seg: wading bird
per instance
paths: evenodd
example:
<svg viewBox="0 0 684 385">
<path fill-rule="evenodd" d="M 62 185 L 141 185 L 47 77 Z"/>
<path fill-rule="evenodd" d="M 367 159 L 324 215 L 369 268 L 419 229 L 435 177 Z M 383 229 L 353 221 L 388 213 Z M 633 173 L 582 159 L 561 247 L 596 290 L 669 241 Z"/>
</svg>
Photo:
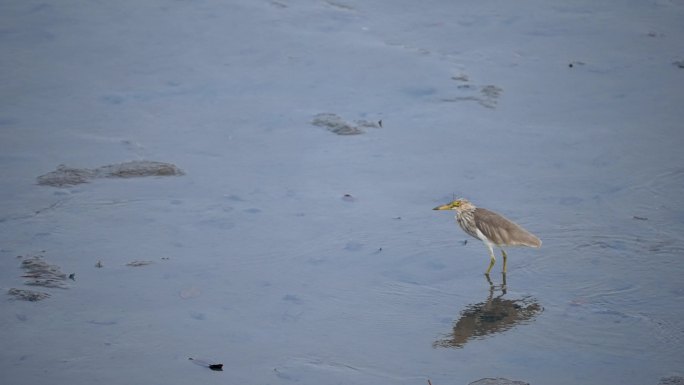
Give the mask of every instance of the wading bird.
<svg viewBox="0 0 684 385">
<path fill-rule="evenodd" d="M 469 235 L 484 242 L 488 248 L 490 257 L 490 263 L 485 275 L 489 274 L 496 261 L 494 253 L 493 246 L 499 247 L 503 257 L 503 273 L 506 274 L 507 255 L 503 248 L 506 246 L 525 246 L 539 248 L 541 245 L 541 240 L 520 226 L 499 214 L 486 209 L 477 207 L 465 199 L 461 198 L 440 206 L 434 208 L 433 210 L 452 210 L 456 211 L 456 219 L 461 228 Z"/>
</svg>

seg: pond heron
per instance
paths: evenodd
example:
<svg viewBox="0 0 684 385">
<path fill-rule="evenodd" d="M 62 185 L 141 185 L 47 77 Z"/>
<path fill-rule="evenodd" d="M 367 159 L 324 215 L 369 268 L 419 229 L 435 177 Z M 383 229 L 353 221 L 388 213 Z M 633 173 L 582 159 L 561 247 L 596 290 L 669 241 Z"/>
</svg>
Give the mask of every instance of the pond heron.
<svg viewBox="0 0 684 385">
<path fill-rule="evenodd" d="M 434 208 L 433 210 L 452 210 L 456 211 L 456 219 L 461 228 L 469 235 L 484 242 L 489 251 L 490 259 L 490 263 L 485 275 L 489 274 L 496 261 L 493 248 L 495 245 L 500 249 L 503 257 L 503 273 L 506 274 L 507 255 L 503 248 L 506 246 L 525 246 L 539 248 L 541 245 L 541 240 L 520 226 L 501 215 L 486 209 L 477 207 L 467 200 L 462 198 Z"/>
</svg>

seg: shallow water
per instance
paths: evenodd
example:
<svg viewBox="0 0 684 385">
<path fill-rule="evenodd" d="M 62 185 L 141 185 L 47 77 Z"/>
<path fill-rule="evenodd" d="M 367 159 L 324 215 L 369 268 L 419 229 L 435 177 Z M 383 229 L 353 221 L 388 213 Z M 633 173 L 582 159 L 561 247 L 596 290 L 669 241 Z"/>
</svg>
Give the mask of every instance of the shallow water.
<svg viewBox="0 0 684 385">
<path fill-rule="evenodd" d="M 160 1 L 48 5 L 29 2 L 0 5 L 2 58 L 0 75 L 8 101 L 0 107 L 0 287 L 26 289 L 20 263 L 33 254 L 75 277 L 67 289 L 48 289 L 50 297 L 35 302 L 0 300 L 0 373 L 13 384 L 64 384 L 197 383 L 328 384 L 464 384 L 486 377 L 504 377 L 539 384 L 656 384 L 661 377 L 684 374 L 684 199 L 681 69 L 671 64 L 681 53 L 683 6 L 670 2 L 624 4 L 617 8 L 589 2 L 572 5 L 530 1 L 515 5 L 448 2 L 359 3 L 350 1 L 169 3 Z M 505 282 L 497 263 L 488 281 L 483 274 L 489 262 L 485 246 L 461 232 L 451 214 L 431 210 L 456 196 L 501 213 L 524 226 L 544 241 L 541 249 L 511 248 Z M 171 178 L 99 179 L 61 188 L 38 185 L 36 178 L 62 165 L 82 169 L 149 159 L 176 164 L 186 175 Z M 357 135 L 336 135 L 329 124 L 313 125 L 315 117 L 333 117 L 334 127 L 363 128 Z M 188 361 L 191 357 L 225 366 L 220 374 Z"/>
</svg>

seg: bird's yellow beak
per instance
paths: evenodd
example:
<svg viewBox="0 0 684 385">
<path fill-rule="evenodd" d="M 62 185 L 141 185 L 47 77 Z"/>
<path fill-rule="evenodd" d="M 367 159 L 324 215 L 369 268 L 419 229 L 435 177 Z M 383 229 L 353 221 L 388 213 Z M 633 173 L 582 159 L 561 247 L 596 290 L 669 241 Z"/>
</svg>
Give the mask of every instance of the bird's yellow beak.
<svg viewBox="0 0 684 385">
<path fill-rule="evenodd" d="M 462 201 L 459 199 L 453 201 L 443 205 L 434 208 L 433 210 L 457 210 L 460 206 L 461 208 Z"/>
</svg>

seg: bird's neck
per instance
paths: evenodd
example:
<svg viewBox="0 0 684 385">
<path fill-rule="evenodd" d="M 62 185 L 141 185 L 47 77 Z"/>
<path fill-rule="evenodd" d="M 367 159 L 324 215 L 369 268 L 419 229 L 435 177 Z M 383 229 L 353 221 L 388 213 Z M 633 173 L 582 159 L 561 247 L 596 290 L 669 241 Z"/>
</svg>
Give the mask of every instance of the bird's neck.
<svg viewBox="0 0 684 385">
<path fill-rule="evenodd" d="M 469 209 L 467 210 L 461 210 L 456 213 L 456 219 L 460 221 L 464 219 L 472 219 L 474 215 L 474 209 Z"/>
<path fill-rule="evenodd" d="M 458 211 L 455 217 L 457 221 L 462 228 L 467 228 L 466 224 L 469 223 L 474 223 L 474 209 L 469 209 L 471 210 L 464 210 Z"/>
</svg>

